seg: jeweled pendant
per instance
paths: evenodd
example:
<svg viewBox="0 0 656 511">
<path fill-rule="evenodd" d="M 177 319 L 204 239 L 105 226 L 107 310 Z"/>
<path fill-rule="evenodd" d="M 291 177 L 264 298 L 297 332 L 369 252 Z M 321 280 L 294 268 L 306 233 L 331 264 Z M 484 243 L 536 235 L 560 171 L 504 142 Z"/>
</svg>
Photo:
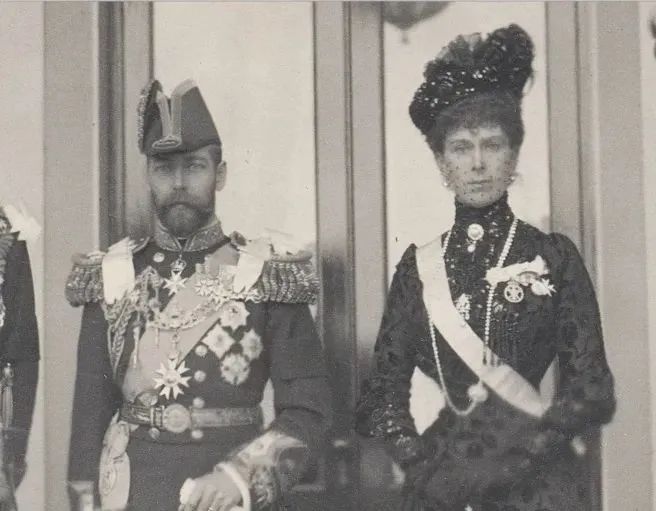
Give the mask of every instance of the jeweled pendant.
<svg viewBox="0 0 656 511">
<path fill-rule="evenodd" d="M 504 291 L 504 296 L 508 302 L 513 303 L 520 303 L 524 298 L 524 291 L 521 285 L 517 281 L 511 280 L 506 284 Z"/>
<path fill-rule="evenodd" d="M 477 383 L 470 386 L 467 391 L 469 397 L 472 402 L 477 403 L 481 403 L 486 401 L 489 396 L 488 391 L 485 386 L 480 380 Z"/>
<path fill-rule="evenodd" d="M 471 303 L 469 294 L 464 293 L 456 300 L 455 305 L 456 309 L 464 320 L 469 320 L 470 318 Z"/>
<path fill-rule="evenodd" d="M 171 272 L 172 274 L 176 273 L 180 273 L 186 268 L 187 264 L 181 257 L 179 257 L 174 261 L 172 262 L 171 267 Z"/>
<path fill-rule="evenodd" d="M 479 241 L 483 238 L 484 234 L 484 228 L 480 224 L 474 223 L 469 225 L 467 231 L 467 235 L 469 239 L 475 242 Z"/>
</svg>

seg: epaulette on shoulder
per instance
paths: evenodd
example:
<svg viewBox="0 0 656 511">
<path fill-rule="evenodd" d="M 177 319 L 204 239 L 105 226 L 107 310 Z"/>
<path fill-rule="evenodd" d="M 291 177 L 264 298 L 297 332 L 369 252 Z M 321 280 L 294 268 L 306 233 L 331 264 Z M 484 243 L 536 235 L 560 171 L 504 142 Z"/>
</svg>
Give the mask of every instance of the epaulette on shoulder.
<svg viewBox="0 0 656 511">
<path fill-rule="evenodd" d="M 73 267 L 67 279 L 65 291 L 66 298 L 71 305 L 75 307 L 87 304 L 100 302 L 103 298 L 103 286 L 102 263 L 106 253 L 101 251 L 95 251 L 84 254 L 80 253 L 75 254 L 72 258 Z M 138 240 L 128 239 L 129 246 L 133 254 L 137 253 L 144 249 L 150 239 L 146 237 Z"/>
<path fill-rule="evenodd" d="M 267 301 L 286 303 L 307 303 L 311 304 L 316 302 L 319 289 L 319 281 L 312 262 L 312 254 L 308 251 L 300 251 L 293 254 L 273 254 L 269 260 L 265 262 L 260 278 L 257 284 L 258 290 Z"/>
<path fill-rule="evenodd" d="M 72 256 L 73 267 L 67 279 L 65 291 L 66 298 L 71 305 L 75 307 L 91 303 L 101 302 L 103 295 L 102 261 L 106 253 L 97 251 L 84 254 L 79 253 Z"/>
</svg>

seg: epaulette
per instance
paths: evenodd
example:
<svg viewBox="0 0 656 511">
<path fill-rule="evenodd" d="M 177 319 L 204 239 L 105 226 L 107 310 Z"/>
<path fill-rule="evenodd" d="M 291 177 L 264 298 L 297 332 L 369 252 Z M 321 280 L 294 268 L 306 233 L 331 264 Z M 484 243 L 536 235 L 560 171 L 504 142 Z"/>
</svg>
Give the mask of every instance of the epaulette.
<svg viewBox="0 0 656 511">
<path fill-rule="evenodd" d="M 283 303 L 315 303 L 318 295 L 319 287 L 319 281 L 312 262 L 312 253 L 303 250 L 292 254 L 273 254 L 271 258 L 265 262 L 257 286 L 259 293 L 268 301 Z"/>
<path fill-rule="evenodd" d="M 259 245 L 257 243 L 267 241 L 254 250 L 259 253 L 258 257 L 265 259 L 261 272 L 255 286 L 262 300 L 283 303 L 315 303 L 318 295 L 319 287 L 319 281 L 312 263 L 312 253 L 307 250 L 297 250 L 293 252 L 279 253 L 275 251 L 275 245 L 270 238 L 260 238 L 256 240 L 250 240 L 238 232 L 233 232 L 230 236 L 231 243 L 236 249 L 249 251 L 249 246 Z"/>
<path fill-rule="evenodd" d="M 67 279 L 65 290 L 66 298 L 71 305 L 75 307 L 91 303 L 96 303 L 103 300 L 103 286 L 102 265 L 103 259 L 106 253 L 101 251 L 96 251 L 85 254 L 79 253 L 73 255 L 72 259 L 73 267 Z M 147 237 L 137 240 L 130 240 L 129 243 L 133 254 L 137 253 L 145 248 L 149 240 Z"/>
</svg>

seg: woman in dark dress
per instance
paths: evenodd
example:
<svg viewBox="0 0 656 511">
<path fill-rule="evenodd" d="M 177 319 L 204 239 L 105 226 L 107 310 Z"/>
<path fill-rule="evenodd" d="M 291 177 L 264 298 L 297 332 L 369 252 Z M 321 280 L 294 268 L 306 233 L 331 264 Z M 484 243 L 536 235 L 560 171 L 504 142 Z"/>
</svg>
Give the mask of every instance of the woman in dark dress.
<svg viewBox="0 0 656 511">
<path fill-rule="evenodd" d="M 404 509 L 410 511 L 472 510 L 477 511 L 581 511 L 587 501 L 581 435 L 611 420 L 615 406 L 613 380 L 605 359 L 599 313 L 593 287 L 575 245 L 562 234 L 547 234 L 516 218 L 507 201 L 507 190 L 516 175 L 517 160 L 524 133 L 520 107 L 525 85 L 532 74 L 533 43 L 524 30 L 515 25 L 497 30 L 484 39 L 477 35 L 456 38 L 425 68 L 425 80 L 413 98 L 409 113 L 433 152 L 445 183 L 455 194 L 455 222 L 449 231 L 424 247 L 409 246 L 396 268 L 376 345 L 373 375 L 364 386 L 357 412 L 357 430 L 361 435 L 387 438 L 394 458 L 405 471 Z M 440 385 L 446 403 L 435 422 L 419 436 L 409 411 L 410 380 L 416 366 Z M 551 365 L 558 362 L 556 395 L 540 394 L 540 384 Z"/>
</svg>

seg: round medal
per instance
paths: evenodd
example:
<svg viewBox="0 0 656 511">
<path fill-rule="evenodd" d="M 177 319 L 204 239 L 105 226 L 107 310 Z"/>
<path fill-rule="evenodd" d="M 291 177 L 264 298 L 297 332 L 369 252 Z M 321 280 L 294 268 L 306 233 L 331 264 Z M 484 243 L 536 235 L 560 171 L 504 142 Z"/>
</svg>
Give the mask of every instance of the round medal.
<svg viewBox="0 0 656 511">
<path fill-rule="evenodd" d="M 524 291 L 521 285 L 516 281 L 510 280 L 507 284 L 504 290 L 504 296 L 508 302 L 513 303 L 518 303 L 522 301 L 524 297 Z"/>
<path fill-rule="evenodd" d="M 161 252 L 156 252 L 153 257 L 153 261 L 156 263 L 160 263 L 164 261 L 165 257 L 163 253 Z"/>
</svg>

